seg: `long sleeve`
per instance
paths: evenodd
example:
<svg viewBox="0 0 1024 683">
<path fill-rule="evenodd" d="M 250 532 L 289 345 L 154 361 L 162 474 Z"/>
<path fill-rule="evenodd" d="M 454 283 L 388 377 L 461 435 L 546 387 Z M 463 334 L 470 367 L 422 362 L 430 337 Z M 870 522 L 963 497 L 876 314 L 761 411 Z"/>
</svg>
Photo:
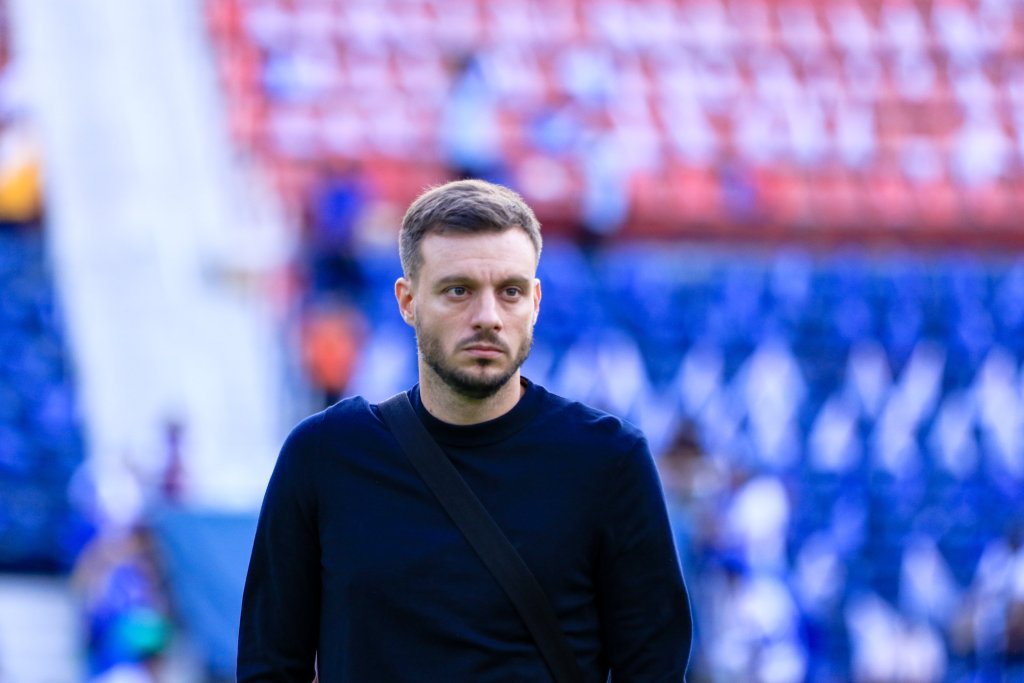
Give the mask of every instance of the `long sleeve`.
<svg viewBox="0 0 1024 683">
<path fill-rule="evenodd" d="M 620 460 L 606 499 L 608 515 L 602 547 L 599 584 L 599 602 L 602 613 L 602 627 L 614 683 L 683 682 L 691 644 L 692 628 L 689 604 L 672 538 L 660 482 L 645 440 L 639 439 L 634 448 Z"/>
<path fill-rule="evenodd" d="M 243 595 L 239 637 L 237 679 L 239 683 L 273 682 L 308 683 L 314 679 L 314 664 L 319 634 L 320 588 L 320 557 L 315 490 L 315 473 L 309 470 L 316 462 L 313 429 L 320 418 L 315 416 L 301 423 L 285 441 L 269 483 L 260 514 Z"/>
</svg>

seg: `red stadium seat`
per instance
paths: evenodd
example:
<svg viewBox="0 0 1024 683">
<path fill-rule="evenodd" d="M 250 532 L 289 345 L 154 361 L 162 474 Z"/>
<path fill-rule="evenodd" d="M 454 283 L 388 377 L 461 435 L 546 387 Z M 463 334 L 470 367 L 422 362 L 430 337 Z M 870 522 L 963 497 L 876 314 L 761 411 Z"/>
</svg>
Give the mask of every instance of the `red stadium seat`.
<svg viewBox="0 0 1024 683">
<path fill-rule="evenodd" d="M 683 223 L 712 224 L 720 224 L 724 219 L 724 208 L 720 184 L 715 168 L 703 166 L 675 165 L 670 172 L 671 201 L 672 214 L 677 216 Z"/>
<path fill-rule="evenodd" d="M 759 211 L 768 224 L 779 226 L 791 226 L 805 223 L 811 215 L 812 208 L 811 199 L 814 189 L 807 186 L 802 174 L 795 169 L 783 166 L 759 167 L 755 172 Z"/>
<path fill-rule="evenodd" d="M 831 164 L 823 168 L 810 171 L 807 185 L 811 216 L 815 226 L 836 229 L 848 229 L 856 226 L 863 216 L 862 194 L 851 173 L 844 167 L 838 164 Z"/>
</svg>

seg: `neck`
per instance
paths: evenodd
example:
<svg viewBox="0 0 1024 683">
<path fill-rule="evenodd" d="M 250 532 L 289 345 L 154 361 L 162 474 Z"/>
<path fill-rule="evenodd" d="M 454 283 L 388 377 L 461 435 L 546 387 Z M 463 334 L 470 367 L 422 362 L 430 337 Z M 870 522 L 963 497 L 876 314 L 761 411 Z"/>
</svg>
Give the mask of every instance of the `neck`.
<svg viewBox="0 0 1024 683">
<path fill-rule="evenodd" d="M 420 395 L 423 405 L 431 415 L 444 422 L 457 425 L 470 425 L 498 418 L 513 409 L 525 391 L 521 384 L 520 375 L 518 371 L 492 396 L 482 399 L 470 398 L 455 392 L 446 384 L 429 368 L 421 364 L 420 371 Z"/>
</svg>

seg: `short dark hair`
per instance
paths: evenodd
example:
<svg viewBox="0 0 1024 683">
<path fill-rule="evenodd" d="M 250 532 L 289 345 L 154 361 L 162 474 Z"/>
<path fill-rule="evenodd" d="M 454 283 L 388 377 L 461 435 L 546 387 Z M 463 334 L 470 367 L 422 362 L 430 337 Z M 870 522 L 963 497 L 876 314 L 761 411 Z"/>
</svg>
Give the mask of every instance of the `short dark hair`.
<svg viewBox="0 0 1024 683">
<path fill-rule="evenodd" d="M 477 179 L 467 179 L 450 182 L 428 189 L 412 202 L 403 219 L 399 237 L 399 250 L 404 276 L 414 280 L 422 264 L 421 242 L 428 234 L 498 232 L 517 227 L 524 230 L 536 249 L 538 260 L 542 247 L 540 224 L 532 210 L 518 193 L 504 186 Z"/>
</svg>

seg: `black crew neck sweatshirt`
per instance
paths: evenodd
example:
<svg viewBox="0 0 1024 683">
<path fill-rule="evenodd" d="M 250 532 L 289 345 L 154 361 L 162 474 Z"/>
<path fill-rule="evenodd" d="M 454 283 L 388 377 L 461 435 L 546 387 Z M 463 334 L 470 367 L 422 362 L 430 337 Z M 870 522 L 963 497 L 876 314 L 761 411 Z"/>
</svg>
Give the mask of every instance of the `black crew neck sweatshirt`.
<svg viewBox="0 0 1024 683">
<path fill-rule="evenodd" d="M 544 661 L 510 601 L 420 479 L 381 420 L 377 407 L 358 397 L 345 400 L 299 423 L 285 442 L 265 495 L 244 592 L 239 644 L 238 681 L 312 681 L 315 657 L 321 682 L 496 682 L 551 681 Z M 513 409 L 495 420 L 464 426 L 444 423 L 425 411 L 416 386 L 408 392 L 417 413 L 532 570 L 551 601 L 587 681 L 604 682 L 610 669 L 614 681 L 683 681 L 691 637 L 689 608 L 657 476 L 645 441 L 639 431 L 615 417 L 554 395 L 525 380 L 525 393 Z"/>
</svg>

